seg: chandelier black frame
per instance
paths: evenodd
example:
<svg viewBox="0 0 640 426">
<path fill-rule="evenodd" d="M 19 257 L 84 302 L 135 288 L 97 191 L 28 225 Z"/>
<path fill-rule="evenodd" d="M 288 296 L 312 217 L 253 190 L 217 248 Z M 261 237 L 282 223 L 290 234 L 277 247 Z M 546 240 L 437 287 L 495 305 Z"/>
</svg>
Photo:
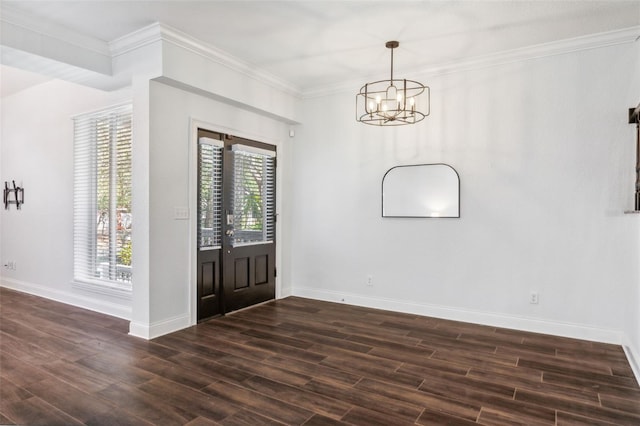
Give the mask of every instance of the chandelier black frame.
<svg viewBox="0 0 640 426">
<path fill-rule="evenodd" d="M 391 50 L 391 74 L 390 79 L 377 81 L 365 84 L 356 96 L 356 120 L 369 125 L 386 126 L 396 126 L 416 123 L 422 121 L 430 112 L 430 88 L 414 80 L 402 79 L 394 79 L 393 62 L 393 50 L 399 46 L 399 41 L 389 41 L 384 45 Z M 426 93 L 426 101 L 418 103 L 418 97 Z M 424 105 L 426 109 L 422 111 L 418 108 Z"/>
</svg>

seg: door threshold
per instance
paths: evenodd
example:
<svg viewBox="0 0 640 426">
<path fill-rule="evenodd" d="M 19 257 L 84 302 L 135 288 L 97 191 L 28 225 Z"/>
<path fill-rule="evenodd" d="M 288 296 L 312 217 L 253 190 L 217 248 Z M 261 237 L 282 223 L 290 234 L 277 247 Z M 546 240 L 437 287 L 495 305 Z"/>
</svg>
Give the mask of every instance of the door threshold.
<svg viewBox="0 0 640 426">
<path fill-rule="evenodd" d="M 224 316 L 228 316 L 245 311 L 271 302 L 276 300 L 275 298 L 263 302 L 257 303 L 253 305 L 238 309 L 224 314 Z"/>
</svg>

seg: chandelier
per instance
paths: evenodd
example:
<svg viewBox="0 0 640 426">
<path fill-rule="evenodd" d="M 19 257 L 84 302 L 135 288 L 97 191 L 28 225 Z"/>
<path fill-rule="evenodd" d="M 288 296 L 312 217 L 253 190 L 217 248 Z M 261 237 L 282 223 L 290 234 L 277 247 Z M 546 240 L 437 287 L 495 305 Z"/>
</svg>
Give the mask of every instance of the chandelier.
<svg viewBox="0 0 640 426">
<path fill-rule="evenodd" d="M 391 74 L 390 79 L 377 81 L 365 84 L 356 96 L 356 120 L 369 125 L 386 126 L 395 126 L 409 124 L 414 124 L 424 119 L 429 113 L 430 96 L 429 87 L 416 81 L 404 79 L 394 79 L 393 66 L 393 50 L 399 46 L 399 41 L 388 41 L 385 46 L 391 50 Z"/>
</svg>

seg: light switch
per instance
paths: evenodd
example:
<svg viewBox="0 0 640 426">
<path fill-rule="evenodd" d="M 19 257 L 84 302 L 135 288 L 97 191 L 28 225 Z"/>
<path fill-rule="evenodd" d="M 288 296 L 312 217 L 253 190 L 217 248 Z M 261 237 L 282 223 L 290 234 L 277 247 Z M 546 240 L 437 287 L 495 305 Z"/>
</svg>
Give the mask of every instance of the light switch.
<svg viewBox="0 0 640 426">
<path fill-rule="evenodd" d="M 189 208 L 187 207 L 174 207 L 174 220 L 188 220 L 189 218 Z"/>
</svg>

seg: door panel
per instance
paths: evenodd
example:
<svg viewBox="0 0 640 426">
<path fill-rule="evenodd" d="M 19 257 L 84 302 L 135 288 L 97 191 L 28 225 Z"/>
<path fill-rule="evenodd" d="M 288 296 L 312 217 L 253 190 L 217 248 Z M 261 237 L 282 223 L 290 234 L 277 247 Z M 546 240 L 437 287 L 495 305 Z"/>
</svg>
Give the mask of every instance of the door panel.
<svg viewBox="0 0 640 426">
<path fill-rule="evenodd" d="M 233 284 L 233 290 L 235 291 L 244 289 L 249 287 L 249 258 L 238 258 L 237 255 L 234 259 L 234 276 L 232 280 Z"/>
<path fill-rule="evenodd" d="M 208 297 L 215 294 L 214 288 L 217 281 L 217 278 L 215 273 L 216 267 L 216 262 L 202 262 L 202 278 L 203 286 L 202 293 L 203 297 Z"/>
<path fill-rule="evenodd" d="M 198 315 L 199 319 L 209 318 L 220 314 L 220 299 L 219 295 L 221 286 L 220 283 L 220 273 L 219 250 L 210 250 L 199 254 L 198 259 L 198 310 Z"/>
<path fill-rule="evenodd" d="M 225 257 L 227 262 L 232 262 L 234 268 L 228 268 L 224 281 L 224 296 L 225 313 L 269 300 L 275 298 L 275 281 L 274 277 L 275 267 L 275 253 L 270 253 L 276 249 L 274 245 L 252 245 L 243 247 L 229 248 Z"/>
<path fill-rule="evenodd" d="M 223 271 L 224 311 L 228 312 L 273 299 L 275 294 L 275 150 L 272 146 L 240 138 L 231 138 L 225 148 L 225 164 L 233 167 L 225 167 L 224 176 L 224 205 L 226 216 L 223 239 Z"/>
<path fill-rule="evenodd" d="M 255 284 L 258 285 L 264 284 L 268 284 L 268 278 L 269 274 L 268 261 L 269 256 L 265 254 L 255 256 Z"/>
<path fill-rule="evenodd" d="M 222 290 L 221 279 L 221 260 L 222 240 L 221 236 L 222 212 L 222 165 L 224 145 L 221 135 L 200 130 L 198 134 L 198 181 L 197 244 L 197 318 L 200 320 L 222 314 L 221 303 Z"/>
<path fill-rule="evenodd" d="M 206 131 L 199 129 L 198 172 L 198 313 L 198 321 L 275 298 L 275 166 L 275 147 L 257 142 Z"/>
</svg>

